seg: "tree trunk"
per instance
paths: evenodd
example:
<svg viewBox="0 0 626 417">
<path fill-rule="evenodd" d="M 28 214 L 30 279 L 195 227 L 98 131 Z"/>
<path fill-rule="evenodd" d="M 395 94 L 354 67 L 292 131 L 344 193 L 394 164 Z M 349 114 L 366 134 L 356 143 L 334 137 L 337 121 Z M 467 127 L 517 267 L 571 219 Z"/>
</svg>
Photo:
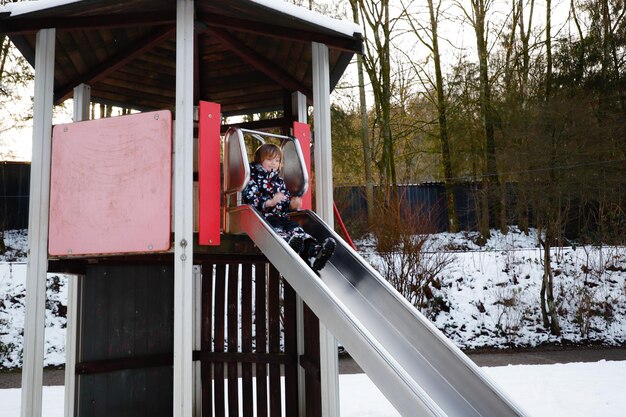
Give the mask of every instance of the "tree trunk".
<svg viewBox="0 0 626 417">
<path fill-rule="evenodd" d="M 551 95 L 552 85 L 552 69 L 553 65 L 552 61 L 551 38 L 551 0 L 547 0 L 546 5 L 546 83 L 545 88 L 546 100 L 548 100 Z"/>
<path fill-rule="evenodd" d="M 5 36 L 1 36 L 0 39 L 0 82 L 2 82 L 5 70 L 6 63 L 9 51 L 10 45 L 10 40 Z"/>
<path fill-rule="evenodd" d="M 550 232 L 546 228 L 546 233 L 545 240 L 541 242 L 544 249 L 544 271 L 541 291 L 542 309 L 542 315 L 545 327 L 550 330 L 551 334 L 558 336 L 561 334 L 559 320 L 554 298 L 553 287 L 553 274 L 551 266 L 551 243 L 552 237 Z"/>
<path fill-rule="evenodd" d="M 365 180 L 365 184 L 367 208 L 367 214 L 368 226 L 374 223 L 374 209 L 375 203 L 374 199 L 372 169 L 371 166 L 372 155 L 368 132 L 367 110 L 363 66 L 363 59 L 361 55 L 357 53 L 357 69 L 359 88 L 361 127 L 361 140 L 363 148 L 363 153 Z M 353 13 L 353 19 L 355 23 L 359 24 L 358 7 L 355 0 L 350 1 Z"/>
<path fill-rule="evenodd" d="M 485 146 L 485 157 L 486 161 L 483 182 L 485 185 L 489 207 L 488 219 L 493 219 L 497 222 L 496 227 L 500 228 L 501 199 L 499 195 L 499 178 L 497 170 L 495 137 L 488 67 L 488 54 L 486 40 L 486 10 L 484 0 L 472 0 L 472 5 L 475 19 L 473 25 L 475 30 L 479 63 L 480 85 L 480 107 L 483 123 Z"/>
<path fill-rule="evenodd" d="M 438 35 L 437 18 L 434 11 L 433 0 L 428 0 L 432 37 L 432 49 L 435 69 L 437 98 L 437 104 L 439 131 L 445 182 L 445 189 L 449 223 L 448 225 L 449 231 L 453 233 L 458 232 L 459 228 L 459 223 L 456 208 L 456 203 L 454 182 L 452 172 L 447 122 L 447 109 L 443 87 L 443 80 L 438 43 Z"/>
<path fill-rule="evenodd" d="M 0 36 L 0 85 L 1 85 L 4 75 L 7 58 L 9 53 L 10 41 L 7 36 Z M 6 251 L 6 245 L 4 240 L 5 230 L 5 217 L 2 219 L 0 219 L 0 254 L 4 254 Z M 6 201 L 3 209 L 6 213 Z M 2 174 L 3 186 L 5 180 Z M 2 165 L 2 169 L 4 175 L 4 165 Z"/>
<path fill-rule="evenodd" d="M 366 26 L 371 33 L 366 34 L 366 52 L 363 62 L 371 82 L 376 106 L 377 118 L 380 123 L 380 133 L 382 141 L 382 155 L 378 165 L 381 176 L 381 185 L 390 187 L 392 200 L 397 200 L 397 179 L 394 154 L 393 134 L 391 128 L 391 84 L 390 47 L 391 33 L 389 15 L 389 0 L 382 0 L 378 2 L 368 2 L 364 0 L 350 0 L 357 2 L 359 10 Z"/>
</svg>

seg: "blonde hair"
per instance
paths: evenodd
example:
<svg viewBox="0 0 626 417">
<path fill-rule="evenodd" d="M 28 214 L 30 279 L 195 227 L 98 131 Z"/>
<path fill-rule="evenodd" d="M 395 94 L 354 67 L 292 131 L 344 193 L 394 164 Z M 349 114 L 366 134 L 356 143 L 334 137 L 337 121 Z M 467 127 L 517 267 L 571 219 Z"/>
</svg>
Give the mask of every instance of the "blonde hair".
<svg viewBox="0 0 626 417">
<path fill-rule="evenodd" d="M 262 163 L 265 159 L 272 159 L 278 156 L 282 163 L 282 150 L 276 145 L 267 143 L 262 145 L 257 148 L 254 154 L 254 162 L 258 164 Z"/>
</svg>

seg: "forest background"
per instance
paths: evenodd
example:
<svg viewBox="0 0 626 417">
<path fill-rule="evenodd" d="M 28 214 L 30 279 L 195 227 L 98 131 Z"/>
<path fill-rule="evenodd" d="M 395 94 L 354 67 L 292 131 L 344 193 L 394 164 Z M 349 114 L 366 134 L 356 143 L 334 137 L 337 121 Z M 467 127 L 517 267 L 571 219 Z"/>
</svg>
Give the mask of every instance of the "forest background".
<svg viewBox="0 0 626 417">
<path fill-rule="evenodd" d="M 624 0 L 385 0 L 297 1 L 290 2 L 362 25 L 365 43 L 364 54 L 354 58 L 353 70 L 342 79 L 333 96 L 332 118 L 334 186 L 362 186 L 368 208 L 364 218 L 348 225 L 355 234 L 372 230 L 377 238 L 379 253 L 414 254 L 422 249 L 425 240 L 409 238 L 429 231 L 430 224 L 409 214 L 420 211 L 407 207 L 399 185 L 434 181 L 444 184 L 449 232 L 459 232 L 455 188 L 469 184 L 475 192 L 477 243 L 486 242 L 494 228 L 505 234 L 511 224 L 526 232 L 534 228 L 545 255 L 541 300 L 543 323 L 554 335 L 559 333 L 558 314 L 554 303 L 551 248 L 567 245 L 625 245 L 626 236 L 626 18 Z M 33 71 L 6 37 L 0 37 L 0 135 L 2 159 L 11 159 L 11 133 L 29 123 L 17 101 L 31 102 Z M 93 105 L 95 118 L 130 111 Z M 422 295 L 436 279 L 412 287 Z M 3 247 L 4 227 L 0 227 L 0 252 Z M 58 108 L 60 118 L 68 111 Z"/>
</svg>

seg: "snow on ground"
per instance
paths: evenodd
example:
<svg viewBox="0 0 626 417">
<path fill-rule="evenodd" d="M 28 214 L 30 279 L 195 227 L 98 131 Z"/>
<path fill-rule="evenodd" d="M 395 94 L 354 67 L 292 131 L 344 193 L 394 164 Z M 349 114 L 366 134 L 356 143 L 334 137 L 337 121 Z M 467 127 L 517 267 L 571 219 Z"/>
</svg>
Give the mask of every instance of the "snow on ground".
<svg viewBox="0 0 626 417">
<path fill-rule="evenodd" d="M 580 363 L 549 365 L 522 365 L 486 368 L 481 368 L 529 417 L 622 417 L 626 408 L 626 398 L 623 394 L 623 388 L 626 384 L 626 361 L 601 361 L 596 363 Z M 342 417 L 398 417 L 399 415 L 386 399 L 376 388 L 365 374 L 340 375 L 340 405 Z M 63 417 L 64 391 L 62 386 L 43 387 L 43 417 Z M 20 417 L 20 389 L 0 389 L 0 415 L 4 417 Z"/>
<path fill-rule="evenodd" d="M 433 297 L 422 311 L 461 349 L 532 347 L 544 344 L 587 344 L 624 345 L 626 341 L 626 247 L 599 247 L 558 248 L 553 251 L 555 293 L 562 333 L 560 337 L 551 336 L 543 327 L 539 303 L 539 296 L 543 270 L 543 251 L 536 247 L 537 237 L 531 232 L 528 236 L 513 227 L 506 236 L 496 231 L 483 247 L 476 245 L 477 234 L 470 232 L 436 234 L 429 238 L 425 259 L 442 256 L 449 256 L 449 263 L 439 275 L 439 288 L 432 288 Z M 7 231 L 5 241 L 9 249 L 0 259 L 0 368 L 21 367 L 21 346 L 23 335 L 27 235 L 24 231 Z M 59 365 L 64 363 L 65 313 L 66 309 L 66 277 L 49 273 L 47 281 L 48 293 L 46 320 L 45 365 Z M 375 251 L 372 238 L 357 242 L 361 254 L 376 267 L 380 267 L 381 257 Z"/>
<path fill-rule="evenodd" d="M 446 252 L 452 260 L 440 275 L 440 287 L 433 289 L 433 298 L 441 301 L 436 308 L 431 305 L 423 311 L 461 348 L 535 346 L 544 343 L 583 343 L 594 342 L 622 346 L 626 340 L 626 248 L 596 247 L 563 248 L 554 250 L 555 290 L 563 333 L 559 338 L 547 334 L 541 323 L 538 301 L 542 272 L 543 255 L 536 246 L 536 236 L 527 236 L 514 228 L 506 235 L 495 233 L 483 248 L 475 244 L 475 235 L 469 233 L 433 235 L 427 257 Z M 626 407 L 626 398 L 622 392 L 626 382 L 626 362 L 603 362 L 550 365 L 521 365 L 481 369 L 506 393 L 531 416 L 606 417 L 622 416 Z M 9 231 L 5 237 L 10 250 L 0 259 L 0 367 L 12 368 L 21 365 L 21 342 L 23 338 L 26 234 L 22 231 Z M 364 374 L 340 375 L 341 416 L 360 417 L 394 417 L 399 415 Z M 47 281 L 48 295 L 46 318 L 45 365 L 64 364 L 66 277 L 49 273 Z M 61 417 L 63 413 L 63 387 L 43 387 L 43 417 Z M 0 415 L 4 417 L 18 417 L 20 412 L 20 389 L 0 390 Z M 366 239 L 358 242 L 362 255 L 375 265 L 381 261 L 372 241 Z"/>
<path fill-rule="evenodd" d="M 465 232 L 455 234 L 445 233 L 433 235 L 425 246 L 429 252 L 424 254 L 425 260 L 435 262 L 445 256 L 449 258 L 449 263 L 439 275 L 439 288 L 432 288 L 433 296 L 428 306 L 420 310 L 458 346 L 463 349 L 522 347 L 533 347 L 544 344 L 593 344 L 622 345 L 626 342 L 626 247 L 595 247 L 589 246 L 556 248 L 552 252 L 555 297 L 562 333 L 560 337 L 551 336 L 543 326 L 539 300 L 543 271 L 543 251 L 536 247 L 537 237 L 533 232 L 527 235 L 512 227 L 507 235 L 492 231 L 492 236 L 482 248 L 475 243 L 478 234 Z M 356 243 L 364 257 L 380 270 L 382 261 L 371 238 Z"/>
</svg>

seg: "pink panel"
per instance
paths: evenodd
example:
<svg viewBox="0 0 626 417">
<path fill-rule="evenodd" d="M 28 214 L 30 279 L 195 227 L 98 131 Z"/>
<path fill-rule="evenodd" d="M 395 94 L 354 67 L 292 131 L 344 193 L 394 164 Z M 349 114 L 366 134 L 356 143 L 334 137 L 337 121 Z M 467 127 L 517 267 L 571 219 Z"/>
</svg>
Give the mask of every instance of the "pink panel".
<svg viewBox="0 0 626 417">
<path fill-rule="evenodd" d="M 58 256 L 69 255 L 106 254 L 164 251 L 170 249 L 171 211 L 172 146 L 172 119 L 170 111 L 158 111 L 68 124 L 58 125 L 53 128 L 49 236 L 49 254 Z"/>
<path fill-rule="evenodd" d="M 303 155 L 304 160 L 307 168 L 309 179 L 309 186 L 307 191 L 302 198 L 302 209 L 307 210 L 312 210 L 312 197 L 313 179 L 311 175 L 310 148 L 310 126 L 307 124 L 299 122 L 293 122 L 293 135 L 298 139 Z"/>
<path fill-rule="evenodd" d="M 200 101 L 199 106 L 199 208 L 199 245 L 220 246 L 220 202 L 221 198 L 220 179 L 220 104 Z"/>
</svg>

